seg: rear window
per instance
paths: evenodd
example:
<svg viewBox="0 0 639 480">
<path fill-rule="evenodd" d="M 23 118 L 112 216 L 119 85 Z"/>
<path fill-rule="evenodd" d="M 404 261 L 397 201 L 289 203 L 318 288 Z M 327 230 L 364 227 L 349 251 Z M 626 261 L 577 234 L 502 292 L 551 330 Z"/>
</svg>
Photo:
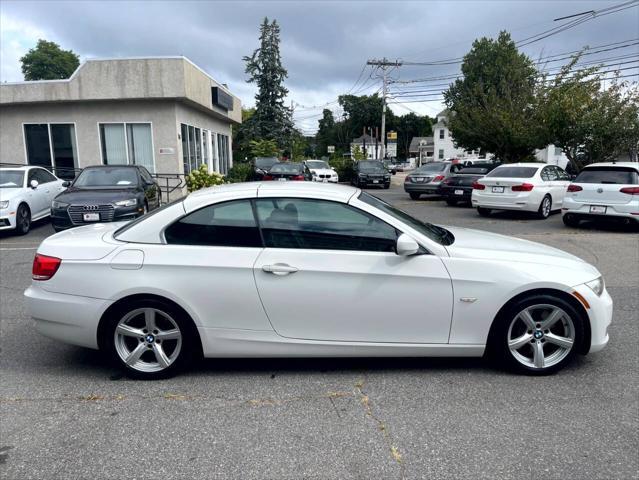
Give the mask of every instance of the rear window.
<svg viewBox="0 0 639 480">
<path fill-rule="evenodd" d="M 412 173 L 426 173 L 441 172 L 445 170 L 448 164 L 444 163 L 431 163 L 418 168 Z"/>
<path fill-rule="evenodd" d="M 298 173 L 302 171 L 302 166 L 299 164 L 290 164 L 283 163 L 279 164 L 276 164 L 271 167 L 270 172 L 273 173 Z"/>
<path fill-rule="evenodd" d="M 488 177 L 497 177 L 520 178 L 529 178 L 533 177 L 539 168 L 537 167 L 526 167 L 504 166 L 500 166 L 495 169 L 486 175 Z"/>
<path fill-rule="evenodd" d="M 631 168 L 617 167 L 592 167 L 584 169 L 573 182 L 577 183 L 613 184 L 638 184 L 639 180 L 637 171 Z"/>
<path fill-rule="evenodd" d="M 464 168 L 458 173 L 463 174 L 485 174 L 488 172 L 488 168 L 478 168 L 471 167 L 467 168 Z"/>
</svg>

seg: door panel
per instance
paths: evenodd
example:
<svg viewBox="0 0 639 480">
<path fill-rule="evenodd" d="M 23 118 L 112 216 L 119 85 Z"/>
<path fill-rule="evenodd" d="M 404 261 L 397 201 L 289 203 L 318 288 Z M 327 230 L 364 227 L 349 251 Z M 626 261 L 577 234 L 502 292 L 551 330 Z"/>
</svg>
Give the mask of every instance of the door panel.
<svg viewBox="0 0 639 480">
<path fill-rule="evenodd" d="M 267 248 L 260 255 L 255 264 L 254 274 L 261 300 L 273 327 L 282 336 L 292 338 L 335 341 L 426 343 L 448 343 L 452 309 L 452 291 L 451 280 L 440 259 L 433 255 L 399 256 L 393 253 L 379 252 Z"/>
</svg>

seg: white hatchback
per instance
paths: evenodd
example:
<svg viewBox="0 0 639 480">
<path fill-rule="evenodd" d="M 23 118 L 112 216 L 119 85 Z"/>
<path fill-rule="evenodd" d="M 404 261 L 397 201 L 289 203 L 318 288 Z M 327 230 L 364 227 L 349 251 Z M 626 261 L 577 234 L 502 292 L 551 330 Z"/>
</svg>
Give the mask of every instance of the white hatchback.
<svg viewBox="0 0 639 480">
<path fill-rule="evenodd" d="M 623 162 L 615 163 L 597 163 L 585 167 L 568 188 L 562 211 L 562 219 L 567 226 L 577 227 L 582 220 L 606 218 L 620 220 L 639 224 L 639 163 Z"/>
<path fill-rule="evenodd" d="M 477 208 L 480 215 L 487 216 L 494 210 L 513 210 L 537 212 L 541 218 L 547 218 L 553 210 L 561 209 L 567 188 L 570 183 L 570 176 L 558 166 L 539 163 L 517 163 L 503 165 L 496 168 L 484 177 L 473 184 L 472 200 L 472 206 Z"/>
<path fill-rule="evenodd" d="M 32 222 L 50 215 L 51 203 L 54 197 L 66 189 L 63 181 L 44 168 L 32 166 L 0 168 L 0 230 L 13 230 L 22 235 L 28 233 Z"/>
<path fill-rule="evenodd" d="M 145 378 L 163 377 L 186 365 L 191 357 L 446 356 L 481 356 L 486 351 L 519 372 L 534 374 L 552 373 L 567 364 L 575 354 L 599 351 L 607 344 L 613 306 L 599 271 L 579 258 L 551 247 L 491 233 L 452 227 L 445 228 L 422 222 L 373 196 L 351 187 L 311 182 L 266 182 L 226 185 L 199 191 L 131 222 L 89 225 L 52 235 L 40 244 L 33 265 L 33 283 L 24 294 L 36 327 L 43 334 L 68 343 L 103 350 L 130 375 Z"/>
</svg>

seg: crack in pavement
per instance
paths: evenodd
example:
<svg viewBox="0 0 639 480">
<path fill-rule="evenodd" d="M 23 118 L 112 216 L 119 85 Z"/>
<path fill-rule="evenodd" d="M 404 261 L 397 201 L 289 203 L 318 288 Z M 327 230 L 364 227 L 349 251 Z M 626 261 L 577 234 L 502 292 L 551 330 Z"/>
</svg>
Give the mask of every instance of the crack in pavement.
<svg viewBox="0 0 639 480">
<path fill-rule="evenodd" d="M 365 382 L 364 380 L 360 380 L 355 385 L 355 391 L 360 400 L 360 403 L 364 406 L 365 414 L 376 422 L 378 430 L 380 430 L 386 443 L 393 461 L 397 463 L 400 469 L 400 479 L 404 479 L 406 474 L 405 469 L 405 464 L 402 456 L 397 446 L 396 446 L 385 422 L 374 414 L 371 405 L 369 396 L 363 390 Z"/>
</svg>

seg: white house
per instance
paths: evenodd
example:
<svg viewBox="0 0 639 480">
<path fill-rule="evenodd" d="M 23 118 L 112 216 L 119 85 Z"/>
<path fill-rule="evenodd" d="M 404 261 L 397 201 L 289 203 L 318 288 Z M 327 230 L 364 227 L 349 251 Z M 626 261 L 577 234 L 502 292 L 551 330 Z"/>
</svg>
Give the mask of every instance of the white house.
<svg viewBox="0 0 639 480">
<path fill-rule="evenodd" d="M 353 156 L 354 150 L 356 146 L 359 147 L 360 151 L 366 154 L 366 158 L 370 160 L 375 159 L 381 159 L 381 151 L 382 147 L 381 142 L 378 141 L 373 137 L 369 135 L 363 135 L 351 141 L 351 156 Z"/>
<path fill-rule="evenodd" d="M 545 148 L 540 150 L 535 151 L 535 156 L 539 161 L 550 164 L 558 166 L 565 169 L 569 161 L 565 154 L 563 152 L 561 148 L 551 144 Z"/>
<path fill-rule="evenodd" d="M 455 147 L 452 135 L 447 125 L 447 121 L 449 114 L 449 110 L 445 109 L 437 115 L 437 122 L 433 126 L 433 144 L 434 160 L 462 159 L 467 158 L 476 158 L 480 155 L 478 151 L 472 151 L 468 152 L 460 148 Z"/>
</svg>

